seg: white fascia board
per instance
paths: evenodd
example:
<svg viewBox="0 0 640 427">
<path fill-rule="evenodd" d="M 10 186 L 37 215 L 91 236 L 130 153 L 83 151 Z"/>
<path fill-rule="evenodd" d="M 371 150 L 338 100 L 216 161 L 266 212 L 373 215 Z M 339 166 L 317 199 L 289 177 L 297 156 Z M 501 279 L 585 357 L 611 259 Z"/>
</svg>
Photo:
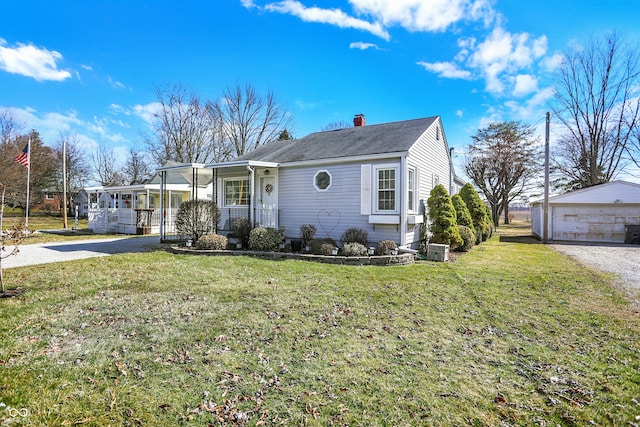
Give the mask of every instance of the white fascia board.
<svg viewBox="0 0 640 427">
<path fill-rule="evenodd" d="M 170 171 L 174 170 L 194 168 L 198 169 L 202 169 L 206 167 L 207 166 L 206 164 L 198 163 L 187 163 L 183 164 L 160 167 L 156 169 L 157 172 L 164 171 Z"/>
<path fill-rule="evenodd" d="M 247 166 L 254 167 L 258 167 L 277 168 L 280 163 L 270 162 L 247 160 L 244 161 L 234 161 L 218 163 L 207 164 L 206 167 L 215 169 L 226 168 Z"/>
<path fill-rule="evenodd" d="M 356 156 L 332 158 L 310 160 L 293 162 L 281 163 L 278 165 L 281 167 L 316 166 L 331 164 L 354 163 L 360 163 L 390 159 L 399 159 L 407 155 L 408 152 L 405 151 L 401 152 L 393 152 L 362 156 Z"/>
</svg>

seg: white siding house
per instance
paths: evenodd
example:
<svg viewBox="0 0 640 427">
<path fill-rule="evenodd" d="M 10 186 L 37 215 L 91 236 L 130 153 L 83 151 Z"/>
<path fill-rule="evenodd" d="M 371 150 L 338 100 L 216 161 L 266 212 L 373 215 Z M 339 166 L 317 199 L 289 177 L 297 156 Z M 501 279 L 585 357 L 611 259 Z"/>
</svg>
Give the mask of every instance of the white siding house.
<svg viewBox="0 0 640 427">
<path fill-rule="evenodd" d="M 342 234 L 347 228 L 355 227 L 367 230 L 371 245 L 386 239 L 395 241 L 399 246 L 417 248 L 420 237 L 419 231 L 430 190 L 437 184 L 443 184 L 450 192 L 457 191 L 460 181 L 455 179 L 448 143 L 439 116 L 367 126 L 361 114 L 354 119 L 355 127 L 314 133 L 297 140 L 273 141 L 229 162 L 205 165 L 212 170 L 214 185 L 213 196 L 221 210 L 220 232 L 228 232 L 232 220 L 241 216 L 249 217 L 255 225 L 284 229 L 285 237 L 298 240 L 300 225 L 313 224 L 317 229 L 316 238 L 329 237 L 339 242 Z"/>
<path fill-rule="evenodd" d="M 624 243 L 629 230 L 640 225 L 640 184 L 621 181 L 614 181 L 549 198 L 548 219 L 548 239 L 558 241 L 609 242 Z M 544 208 L 542 200 L 532 203 L 532 232 L 537 238 L 542 238 L 544 233 Z"/>
</svg>

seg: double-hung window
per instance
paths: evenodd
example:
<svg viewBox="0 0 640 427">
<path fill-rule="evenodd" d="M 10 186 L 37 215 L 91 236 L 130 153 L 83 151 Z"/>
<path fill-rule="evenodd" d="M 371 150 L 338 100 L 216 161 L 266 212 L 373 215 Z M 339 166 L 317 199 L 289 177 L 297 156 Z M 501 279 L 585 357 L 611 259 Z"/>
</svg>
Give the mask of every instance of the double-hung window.
<svg viewBox="0 0 640 427">
<path fill-rule="evenodd" d="M 407 173 L 407 187 L 408 191 L 407 196 L 407 208 L 409 212 L 417 212 L 416 199 L 416 172 L 415 168 L 409 167 Z"/>
<path fill-rule="evenodd" d="M 378 167 L 376 170 L 376 211 L 382 213 L 397 213 L 397 167 Z"/>
<path fill-rule="evenodd" d="M 224 205 L 228 207 L 239 206 L 248 206 L 249 202 L 248 179 L 226 179 L 224 182 Z"/>
</svg>

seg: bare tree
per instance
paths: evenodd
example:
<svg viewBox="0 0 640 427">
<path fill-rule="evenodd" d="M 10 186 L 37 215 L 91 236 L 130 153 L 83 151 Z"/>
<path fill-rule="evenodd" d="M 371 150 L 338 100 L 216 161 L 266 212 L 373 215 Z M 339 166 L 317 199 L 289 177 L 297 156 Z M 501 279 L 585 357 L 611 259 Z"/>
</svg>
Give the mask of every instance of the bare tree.
<svg viewBox="0 0 640 427">
<path fill-rule="evenodd" d="M 488 127 L 479 130 L 472 138 L 474 143 L 468 146 L 469 153 L 466 159 L 465 169 L 468 176 L 484 195 L 492 211 L 495 226 L 497 227 L 500 215 L 504 212 L 504 223 L 509 224 L 509 203 L 529 190 L 539 175 L 539 154 L 536 148 L 537 139 L 533 138 L 534 130 L 531 126 L 517 122 L 511 122 L 491 123 Z"/>
<path fill-rule="evenodd" d="M 124 166 L 123 171 L 124 177 L 129 184 L 140 183 L 149 178 L 154 174 L 154 172 L 150 165 L 150 161 L 148 160 L 143 152 L 130 148 L 128 158 Z"/>
<path fill-rule="evenodd" d="M 73 134 L 61 134 L 54 148 L 54 155 L 58 163 L 59 177 L 56 186 L 60 195 L 64 194 L 63 187 L 64 180 L 62 174 L 66 172 L 66 193 L 69 200 L 74 193 L 84 186 L 90 174 L 90 167 L 85 153 L 82 149 L 77 135 Z M 66 160 L 63 171 L 63 152 L 66 152 Z M 67 206 L 72 210 L 72 203 L 68 203 Z"/>
<path fill-rule="evenodd" d="M 223 98 L 218 105 L 218 111 L 222 122 L 224 137 L 231 145 L 234 155 L 238 156 L 242 155 L 264 143 L 278 139 L 280 133 L 291 124 L 291 116 L 278 104 L 274 94 L 270 92 L 263 96 L 259 95 L 251 85 L 247 84 L 243 87 L 237 86 L 233 88 L 228 87 L 223 94 Z"/>
<path fill-rule="evenodd" d="M 4 145 L 16 139 L 22 132 L 24 128 L 23 124 L 18 122 L 14 110 L 10 109 L 4 109 L 0 111 L 0 144 Z"/>
<path fill-rule="evenodd" d="M 4 296 L 14 296 L 21 292 L 18 290 L 17 292 L 9 293 L 5 288 L 2 266 L 2 260 L 18 253 L 20 244 L 24 241 L 29 231 L 26 227 L 24 220 L 17 226 L 5 230 L 3 222 L 4 215 L 6 187 L 0 182 L 0 188 L 2 188 L 0 199 L 0 293 Z"/>
<path fill-rule="evenodd" d="M 623 42 L 617 34 L 611 33 L 600 39 L 593 38 L 587 47 L 575 46 L 566 53 L 558 74 L 555 97 L 554 116 L 562 123 L 564 131 L 554 153 L 554 171 L 559 177 L 558 186 L 568 190 L 587 187 L 612 180 L 632 163 L 639 167 L 640 143 L 632 137 L 640 122 L 640 97 L 638 91 L 640 84 L 640 50 Z"/>
<path fill-rule="evenodd" d="M 52 148 L 44 145 L 37 131 L 32 130 L 27 134 L 18 134 L 0 144 L 0 182 L 6 183 L 6 203 L 10 206 L 23 208 L 26 204 L 27 168 L 14 162 L 15 158 L 30 141 L 30 203 L 42 201 L 44 191 L 55 187 L 56 177 L 58 170 L 55 157 Z"/>
<path fill-rule="evenodd" d="M 92 157 L 92 167 L 95 180 L 104 186 L 113 186 L 124 185 L 125 183 L 124 175 L 120 166 L 115 152 L 100 145 L 93 154 Z"/>
<path fill-rule="evenodd" d="M 353 124 L 343 120 L 341 121 L 332 122 L 324 126 L 321 130 L 322 131 L 327 131 L 343 129 L 349 128 L 353 127 Z"/>
<path fill-rule="evenodd" d="M 155 113 L 155 134 L 147 138 L 145 142 L 154 160 L 158 165 L 162 165 L 169 161 L 173 161 L 181 163 L 205 163 L 228 160 L 231 151 L 225 146 L 221 133 L 221 125 L 217 107 L 211 101 L 204 101 L 194 94 L 189 92 L 183 87 L 178 85 L 156 90 L 156 97 L 160 107 L 159 111 Z"/>
</svg>

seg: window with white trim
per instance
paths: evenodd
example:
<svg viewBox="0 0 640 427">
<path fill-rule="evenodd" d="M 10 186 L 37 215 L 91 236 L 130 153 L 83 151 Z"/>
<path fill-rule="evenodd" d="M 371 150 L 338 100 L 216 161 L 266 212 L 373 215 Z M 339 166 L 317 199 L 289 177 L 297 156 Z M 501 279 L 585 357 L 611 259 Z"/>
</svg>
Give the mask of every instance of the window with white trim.
<svg viewBox="0 0 640 427">
<path fill-rule="evenodd" d="M 397 173 L 397 168 L 379 167 L 381 168 L 376 168 L 376 209 L 378 212 L 393 213 L 397 213 L 397 178 L 396 180 Z"/>
<path fill-rule="evenodd" d="M 248 179 L 224 179 L 224 206 L 228 207 L 241 206 L 249 206 L 249 183 Z"/>
<path fill-rule="evenodd" d="M 409 212 L 413 212 L 417 211 L 416 202 L 416 182 L 417 184 L 416 175 L 416 169 L 412 167 L 409 167 L 407 176 L 408 178 L 407 187 L 408 191 L 407 198 L 407 208 Z"/>
<path fill-rule="evenodd" d="M 324 191 L 328 190 L 332 183 L 332 177 L 328 170 L 320 170 L 315 174 L 314 179 L 314 186 L 317 191 Z"/>
</svg>

